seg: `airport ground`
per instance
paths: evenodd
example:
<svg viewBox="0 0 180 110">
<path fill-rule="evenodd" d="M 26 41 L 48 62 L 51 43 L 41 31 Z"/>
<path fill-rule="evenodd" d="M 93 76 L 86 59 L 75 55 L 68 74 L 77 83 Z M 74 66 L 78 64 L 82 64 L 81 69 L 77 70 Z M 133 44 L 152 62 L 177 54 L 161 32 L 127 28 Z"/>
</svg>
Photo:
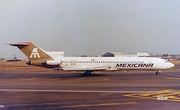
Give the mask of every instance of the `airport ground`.
<svg viewBox="0 0 180 110">
<path fill-rule="evenodd" d="M 172 61 L 176 65 L 173 69 L 162 71 L 160 75 L 155 75 L 155 71 L 129 71 L 107 72 L 95 72 L 91 75 L 87 76 L 84 76 L 83 73 L 79 73 L 59 71 L 54 71 L 50 69 L 46 69 L 27 65 L 23 62 L 14 63 L 0 62 L 0 110 L 62 110 L 101 110 L 99 109 L 112 110 L 180 110 L 180 61 Z"/>
</svg>

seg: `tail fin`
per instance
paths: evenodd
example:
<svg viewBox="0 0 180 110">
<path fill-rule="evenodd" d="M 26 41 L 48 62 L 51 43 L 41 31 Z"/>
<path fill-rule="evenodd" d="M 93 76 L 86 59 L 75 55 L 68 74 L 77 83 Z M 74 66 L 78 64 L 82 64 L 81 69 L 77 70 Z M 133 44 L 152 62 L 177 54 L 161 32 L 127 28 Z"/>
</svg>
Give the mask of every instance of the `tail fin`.
<svg viewBox="0 0 180 110">
<path fill-rule="evenodd" d="M 19 42 L 15 44 L 9 44 L 9 45 L 18 47 L 28 58 L 30 61 L 35 60 L 48 60 L 46 59 L 50 60 L 53 60 L 53 58 L 47 54 L 44 50 L 38 47 L 31 42 Z"/>
</svg>

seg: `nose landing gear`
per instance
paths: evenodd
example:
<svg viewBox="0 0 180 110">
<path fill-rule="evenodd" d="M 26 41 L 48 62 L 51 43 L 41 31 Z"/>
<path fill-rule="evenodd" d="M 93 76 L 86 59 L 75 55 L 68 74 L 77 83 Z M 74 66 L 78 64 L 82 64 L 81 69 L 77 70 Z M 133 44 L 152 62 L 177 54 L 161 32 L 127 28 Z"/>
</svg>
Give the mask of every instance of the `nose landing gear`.
<svg viewBox="0 0 180 110">
<path fill-rule="evenodd" d="M 160 75 L 161 70 L 158 70 L 156 73 L 156 75 Z"/>
</svg>

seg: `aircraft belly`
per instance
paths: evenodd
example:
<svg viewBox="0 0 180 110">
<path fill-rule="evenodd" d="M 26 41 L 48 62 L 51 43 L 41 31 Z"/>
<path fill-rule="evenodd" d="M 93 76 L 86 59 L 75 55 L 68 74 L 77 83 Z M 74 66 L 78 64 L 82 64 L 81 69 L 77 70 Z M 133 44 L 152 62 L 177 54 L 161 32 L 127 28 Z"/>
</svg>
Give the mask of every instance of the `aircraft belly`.
<svg viewBox="0 0 180 110">
<path fill-rule="evenodd" d="M 87 71 L 88 70 L 107 70 L 108 68 L 108 66 L 62 66 L 63 70 L 83 70 Z"/>
</svg>

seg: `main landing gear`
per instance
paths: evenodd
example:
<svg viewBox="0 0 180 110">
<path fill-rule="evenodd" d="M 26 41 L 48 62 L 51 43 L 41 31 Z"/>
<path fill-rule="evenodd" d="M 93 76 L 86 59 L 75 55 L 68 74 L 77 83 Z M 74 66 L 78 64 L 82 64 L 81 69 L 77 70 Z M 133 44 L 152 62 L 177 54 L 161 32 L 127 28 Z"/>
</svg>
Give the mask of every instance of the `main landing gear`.
<svg viewBox="0 0 180 110">
<path fill-rule="evenodd" d="M 87 71 L 83 74 L 86 75 L 91 75 L 91 72 L 93 71 Z"/>
<path fill-rule="evenodd" d="M 160 75 L 161 70 L 158 70 L 156 73 L 156 75 Z"/>
</svg>

